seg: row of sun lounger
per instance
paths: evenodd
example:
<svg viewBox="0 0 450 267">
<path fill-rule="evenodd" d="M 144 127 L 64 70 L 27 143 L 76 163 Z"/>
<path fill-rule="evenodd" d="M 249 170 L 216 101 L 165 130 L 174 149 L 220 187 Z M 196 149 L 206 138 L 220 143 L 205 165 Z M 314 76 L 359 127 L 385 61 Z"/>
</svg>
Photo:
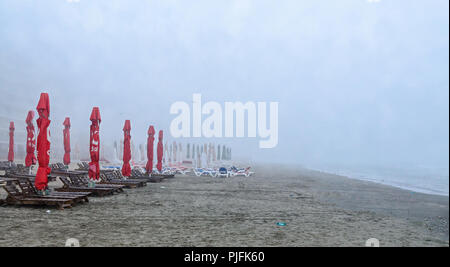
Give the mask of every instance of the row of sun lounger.
<svg viewBox="0 0 450 267">
<path fill-rule="evenodd" d="M 5 200 L 0 200 L 0 205 L 41 206 L 52 206 L 59 209 L 70 208 L 76 204 L 88 202 L 88 197 L 102 197 L 124 192 L 124 188 L 134 188 L 146 186 L 147 182 L 156 182 L 157 179 L 151 177 L 140 171 L 134 171 L 132 177 L 124 178 L 119 170 L 105 170 L 100 172 L 100 182 L 94 187 L 88 187 L 89 178 L 87 170 L 85 170 L 87 163 L 81 163 L 78 169 L 74 171 L 69 171 L 67 167 L 61 163 L 51 164 L 52 173 L 48 176 L 50 181 L 54 181 L 58 178 L 62 183 L 62 187 L 53 189 L 49 195 L 44 196 L 40 195 L 34 186 L 34 175 L 28 174 L 28 168 L 24 168 L 18 165 L 2 164 L 0 166 L 4 166 L 5 174 L 0 175 L 0 186 L 9 194 Z M 159 181 L 162 181 L 160 176 Z"/>
<path fill-rule="evenodd" d="M 33 182 L 36 176 L 29 174 L 29 169 L 20 164 L 11 164 L 8 162 L 0 162 L 0 169 L 4 170 L 5 174 L 0 175 L 0 185 L 9 194 L 5 200 L 0 200 L 0 205 L 21 205 L 54 206 L 60 209 L 71 207 L 76 204 L 88 202 L 88 196 L 98 197 L 102 197 L 124 192 L 124 188 L 128 189 L 146 186 L 148 182 L 160 182 L 164 179 L 174 177 L 174 173 L 179 173 L 175 170 L 166 170 L 164 174 L 155 174 L 149 175 L 139 168 L 133 169 L 131 177 L 123 177 L 121 171 L 117 169 L 106 169 L 100 171 L 100 182 L 94 187 L 89 187 L 88 163 L 82 162 L 78 164 L 78 169 L 71 171 L 62 163 L 50 164 L 52 171 L 48 177 L 49 181 L 56 181 L 58 178 L 62 183 L 62 187 L 54 189 L 49 195 L 43 196 L 38 194 Z M 209 169 L 193 168 L 191 171 L 197 176 L 225 177 L 242 176 L 248 177 L 253 174 L 248 168 L 244 169 L 238 169 L 234 167 L 228 169 L 223 167 L 218 169 Z M 187 169 L 184 174 L 188 173 Z"/>
</svg>

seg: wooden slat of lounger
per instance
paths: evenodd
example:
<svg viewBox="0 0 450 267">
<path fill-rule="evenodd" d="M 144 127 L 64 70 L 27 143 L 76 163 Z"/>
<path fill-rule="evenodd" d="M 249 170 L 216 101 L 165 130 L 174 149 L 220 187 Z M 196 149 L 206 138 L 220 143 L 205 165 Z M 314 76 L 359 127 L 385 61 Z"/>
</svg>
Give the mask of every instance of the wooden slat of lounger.
<svg viewBox="0 0 450 267">
<path fill-rule="evenodd" d="M 32 202 L 36 203 L 40 202 L 45 203 L 60 203 L 69 204 L 73 204 L 73 200 L 69 199 L 52 198 L 34 197 L 25 197 L 27 198 L 22 198 L 16 199 L 19 201 L 24 203 L 28 203 Z"/>
<path fill-rule="evenodd" d="M 62 199 L 69 199 L 74 201 L 75 202 L 88 202 L 87 196 L 85 195 L 73 194 L 67 194 L 61 195 L 57 193 L 56 194 L 52 194 L 45 196 L 41 196 L 37 195 L 37 191 L 29 180 L 18 180 L 17 182 L 22 191 L 23 196 L 26 197 L 35 197 L 44 198 L 49 199 L 47 198 Z"/>
<path fill-rule="evenodd" d="M 102 188 L 94 187 L 96 188 L 82 187 L 72 186 L 63 188 L 71 191 L 65 191 L 68 192 L 92 192 L 97 191 L 112 192 L 116 189 L 112 188 Z M 62 188 L 57 188 L 54 190 L 58 190 Z M 60 192 L 62 192 L 61 190 Z"/>
<path fill-rule="evenodd" d="M 71 208 L 73 203 L 73 201 L 66 201 L 58 199 L 48 199 L 42 200 L 44 199 L 25 198 L 27 199 L 22 199 L 13 203 L 9 203 L 11 204 L 20 205 L 33 205 L 40 206 L 44 205 L 51 206 L 56 206 L 61 209 L 67 208 Z"/>
<path fill-rule="evenodd" d="M 121 188 L 111 187 L 100 187 L 90 188 L 85 185 L 81 182 L 80 182 L 78 178 L 74 178 L 60 177 L 60 179 L 63 183 L 64 184 L 63 188 L 57 189 L 56 190 L 60 192 L 72 192 L 76 191 L 87 192 L 91 192 L 95 194 L 95 195 L 99 195 L 102 196 L 107 194 L 111 194 L 115 192 L 120 192 Z M 71 181 L 78 181 L 76 185 Z"/>
<path fill-rule="evenodd" d="M 146 182 L 145 181 L 141 181 L 125 179 L 108 179 L 107 182 L 118 183 L 116 182 L 125 183 L 132 184 L 136 184 L 140 186 L 142 186 L 146 184 Z"/>
<path fill-rule="evenodd" d="M 106 181 L 109 182 L 117 182 L 132 183 L 139 184 L 139 186 L 143 186 L 146 185 L 146 181 L 134 179 L 115 179 L 107 178 Z"/>
<path fill-rule="evenodd" d="M 135 188 L 139 187 L 138 184 L 131 183 L 130 185 L 130 183 L 116 182 L 108 182 L 110 181 L 106 182 L 102 181 L 101 183 L 100 181 L 100 184 L 104 184 L 119 185 L 125 186 L 125 188 L 130 188 L 128 189 Z"/>
<path fill-rule="evenodd" d="M 92 196 L 102 196 L 111 195 L 116 191 L 113 189 L 105 190 L 94 188 L 72 188 L 68 187 L 70 188 L 59 188 L 55 189 L 56 191 L 61 192 L 72 192 L 73 190 L 80 191 L 84 191 L 92 193 Z"/>
<path fill-rule="evenodd" d="M 83 197 L 87 197 L 91 195 L 91 192 L 83 192 L 79 191 L 67 192 L 58 192 L 52 191 L 50 195 L 50 196 L 54 195 L 61 196 L 74 196 Z"/>
<path fill-rule="evenodd" d="M 87 178 L 76 176 L 69 178 L 73 185 L 76 186 L 83 187 L 87 187 L 88 185 L 88 183 Z M 104 185 L 96 184 L 96 188 L 101 188 L 114 189 L 114 190 L 123 188 L 123 186 L 119 185 Z M 117 190 L 120 191 L 124 191 L 122 190 Z"/>
</svg>

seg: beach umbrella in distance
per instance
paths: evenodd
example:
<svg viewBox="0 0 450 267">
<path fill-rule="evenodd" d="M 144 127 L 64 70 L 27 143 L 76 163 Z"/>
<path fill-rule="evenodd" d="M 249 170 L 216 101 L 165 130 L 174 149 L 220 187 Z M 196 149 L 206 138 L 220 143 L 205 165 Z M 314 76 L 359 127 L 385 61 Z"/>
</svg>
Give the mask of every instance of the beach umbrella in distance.
<svg viewBox="0 0 450 267">
<path fill-rule="evenodd" d="M 201 167 L 201 152 L 200 147 L 201 146 L 197 145 L 197 164 L 200 169 Z"/>
<path fill-rule="evenodd" d="M 187 152 L 186 157 L 188 159 L 190 159 L 190 144 L 188 142 L 186 149 L 187 151 L 186 154 Z"/>
<path fill-rule="evenodd" d="M 131 174 L 131 167 L 129 162 L 131 159 L 131 149 L 130 147 L 131 137 L 130 133 L 131 129 L 131 125 L 130 120 L 126 120 L 123 128 L 124 136 L 124 141 L 123 143 L 124 147 L 123 154 L 123 158 L 122 175 L 128 178 Z"/>
<path fill-rule="evenodd" d="M 14 122 L 10 122 L 9 131 L 9 146 L 8 157 L 8 161 L 12 163 L 14 160 L 14 133 L 15 129 Z"/>
<path fill-rule="evenodd" d="M 222 157 L 221 155 L 222 160 L 226 160 L 226 149 L 225 145 L 223 145 L 222 150 Z"/>
<path fill-rule="evenodd" d="M 124 140 L 120 139 L 119 144 L 119 160 L 122 161 L 123 159 L 123 141 Z"/>
<path fill-rule="evenodd" d="M 70 143 L 70 128 L 71 126 L 69 117 L 66 117 L 63 123 L 64 127 L 63 132 L 64 152 L 65 151 L 63 159 L 63 163 L 66 165 L 69 165 L 71 160 L 70 159 L 70 154 L 71 150 Z"/>
<path fill-rule="evenodd" d="M 158 171 L 161 173 L 162 169 L 162 165 L 163 151 L 163 131 L 161 130 L 160 129 L 158 137 L 157 150 L 157 164 L 156 166 Z"/>
<path fill-rule="evenodd" d="M 178 143 L 178 160 L 181 164 L 183 161 L 183 145 L 180 143 Z"/>
<path fill-rule="evenodd" d="M 217 160 L 220 160 L 221 158 L 221 149 L 220 145 L 218 145 Z"/>
<path fill-rule="evenodd" d="M 167 156 L 166 154 L 167 160 L 167 164 L 170 165 L 172 161 L 172 144 L 170 142 L 166 142 L 167 146 Z"/>
<path fill-rule="evenodd" d="M 211 162 L 212 158 L 211 151 L 212 153 L 211 146 L 210 142 L 207 146 L 207 158 L 208 166 Z"/>
<path fill-rule="evenodd" d="M 215 152 L 214 147 L 214 146 L 211 142 L 210 145 L 210 149 L 209 147 L 210 151 L 210 161 L 215 161 L 216 156 L 215 155 L 214 150 Z"/>
<path fill-rule="evenodd" d="M 163 163 L 166 164 L 167 164 L 168 160 L 167 156 L 168 154 L 168 145 L 167 141 L 166 141 L 163 147 L 164 147 L 163 159 Z"/>
<path fill-rule="evenodd" d="M 134 165 L 136 160 L 138 157 L 138 151 L 137 151 L 134 143 L 133 140 L 132 141 L 130 137 L 130 145 L 131 157 L 131 161 L 132 165 Z"/>
<path fill-rule="evenodd" d="M 118 146 L 117 141 L 114 141 L 113 147 L 114 149 L 113 158 L 113 162 L 115 163 L 119 162 L 118 150 Z"/>
<path fill-rule="evenodd" d="M 34 112 L 30 110 L 25 121 L 27 125 L 26 127 L 27 133 L 26 151 L 25 166 L 29 167 L 36 164 L 35 149 L 36 144 L 35 133 L 34 125 L 33 124 Z"/>
<path fill-rule="evenodd" d="M 153 160 L 154 150 L 153 152 L 154 144 L 154 139 L 155 131 L 153 126 L 150 126 L 148 130 L 147 149 L 147 154 L 148 162 L 147 160 L 146 170 L 148 174 L 152 173 L 153 167 Z"/>
<path fill-rule="evenodd" d="M 141 156 L 140 161 L 143 162 L 145 161 L 145 153 L 146 155 L 145 150 L 145 146 L 144 144 L 140 144 L 139 147 Z"/>
<path fill-rule="evenodd" d="M 35 185 L 36 189 L 42 192 L 47 189 L 48 181 L 48 174 L 50 174 L 51 170 L 49 167 L 50 155 L 50 135 L 49 126 L 51 122 L 49 119 L 50 112 L 50 108 L 49 97 L 47 93 L 41 93 L 39 101 L 36 109 L 38 113 L 39 117 L 37 120 L 38 133 L 37 142 L 37 159 L 39 166 L 36 175 L 35 181 Z"/>
<path fill-rule="evenodd" d="M 88 173 L 90 178 L 93 183 L 99 180 L 100 172 L 100 167 L 99 163 L 100 155 L 100 149 L 99 130 L 99 126 L 101 122 L 101 118 L 100 113 L 98 107 L 93 107 L 90 118 L 91 123 L 90 130 L 90 145 L 89 149 L 91 161 L 89 164 L 89 169 Z"/>
<path fill-rule="evenodd" d="M 172 158 L 174 165 L 177 161 L 177 145 L 176 141 L 173 141 L 173 146 Z"/>
</svg>

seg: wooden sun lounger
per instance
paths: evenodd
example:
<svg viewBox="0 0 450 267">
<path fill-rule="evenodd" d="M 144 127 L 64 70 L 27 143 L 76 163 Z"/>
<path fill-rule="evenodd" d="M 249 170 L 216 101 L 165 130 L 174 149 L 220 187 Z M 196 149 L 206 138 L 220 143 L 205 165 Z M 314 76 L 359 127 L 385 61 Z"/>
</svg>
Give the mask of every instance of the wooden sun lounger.
<svg viewBox="0 0 450 267">
<path fill-rule="evenodd" d="M 71 176 L 76 175 L 87 176 L 88 174 L 88 172 L 75 170 L 74 171 L 64 170 L 59 169 L 55 170 L 52 169 L 51 174 L 55 175 L 56 176 Z"/>
<path fill-rule="evenodd" d="M 165 177 L 161 175 L 160 176 L 153 174 L 150 176 L 138 169 L 134 169 L 132 170 L 133 178 L 136 179 L 144 179 L 148 182 L 153 183 L 158 183 L 163 181 L 163 179 L 168 178 L 170 177 Z"/>
<path fill-rule="evenodd" d="M 81 163 L 77 163 L 78 167 L 79 168 L 75 170 L 84 171 L 88 171 L 89 169 L 89 164 L 86 162 L 79 162 Z"/>
<path fill-rule="evenodd" d="M 146 181 L 138 181 L 119 179 L 114 179 L 109 177 L 103 173 L 100 174 L 101 183 L 99 184 L 109 184 L 122 185 L 126 187 L 127 188 L 133 188 L 142 187 L 146 185 Z"/>
<path fill-rule="evenodd" d="M 114 192 L 121 192 L 121 188 L 102 187 L 96 186 L 95 188 L 91 188 L 84 185 L 77 185 L 71 182 L 70 178 L 66 177 L 59 177 L 63 184 L 63 186 L 64 187 L 55 189 L 56 191 L 61 192 L 87 192 L 92 193 L 93 196 L 97 196 L 101 197 L 114 194 Z"/>
<path fill-rule="evenodd" d="M 51 193 L 47 196 L 43 196 L 46 197 L 55 198 L 72 199 L 75 203 L 82 202 L 89 202 L 87 197 L 92 193 L 88 192 L 68 192 L 64 193 L 56 192 L 49 192 Z M 30 196 L 39 196 L 37 192 L 37 190 L 31 182 L 27 179 L 18 179 L 17 182 L 23 194 Z"/>
<path fill-rule="evenodd" d="M 56 170 L 60 170 L 65 171 L 63 170 L 68 170 L 68 166 L 67 166 L 62 163 L 53 163 L 55 164 L 50 164 L 50 168 L 53 170 L 51 171 Z"/>
<path fill-rule="evenodd" d="M 123 192 L 123 188 L 127 187 L 123 185 L 112 184 L 102 183 L 96 183 L 96 187 L 101 188 L 108 188 L 116 190 L 118 192 Z M 88 178 L 79 176 L 75 176 L 70 178 L 72 181 L 73 182 L 87 186 L 88 186 Z"/>
<path fill-rule="evenodd" d="M 124 177 L 121 172 L 122 171 L 116 170 L 113 171 L 108 173 L 105 173 L 106 176 L 111 179 L 115 179 L 122 180 L 126 179 L 126 181 L 132 181 L 139 182 L 143 183 L 142 182 L 146 183 L 147 181 L 146 179 L 142 179 L 142 177 L 138 176 L 134 176 L 132 172 L 132 176 L 128 177 Z"/>
<path fill-rule="evenodd" d="M 59 209 L 70 208 L 77 202 L 77 199 L 65 197 L 57 196 L 37 196 L 33 194 L 28 194 L 25 192 L 19 190 L 18 185 L 18 180 L 10 184 L 2 186 L 8 194 L 7 198 L 3 201 L 5 204 L 12 205 L 38 206 L 54 206 Z M 87 202 L 87 197 L 80 197 L 81 199 L 85 198 Z"/>
<path fill-rule="evenodd" d="M 83 187 L 83 186 L 88 187 L 88 178 L 89 180 L 87 173 L 82 172 L 78 171 L 64 171 L 60 172 L 55 172 L 55 174 L 59 176 L 68 177 L 73 185 Z M 111 188 L 116 190 L 116 192 L 123 192 L 123 188 L 126 186 L 114 184 L 101 184 L 97 183 L 95 187 L 104 188 Z"/>
<path fill-rule="evenodd" d="M 35 179 L 35 175 L 32 175 L 23 173 L 7 172 L 3 177 L 15 178 L 20 179 L 27 179 L 31 181 L 34 181 Z M 49 182 L 53 182 L 56 181 L 56 177 L 52 175 L 48 175 L 48 180 Z"/>
</svg>

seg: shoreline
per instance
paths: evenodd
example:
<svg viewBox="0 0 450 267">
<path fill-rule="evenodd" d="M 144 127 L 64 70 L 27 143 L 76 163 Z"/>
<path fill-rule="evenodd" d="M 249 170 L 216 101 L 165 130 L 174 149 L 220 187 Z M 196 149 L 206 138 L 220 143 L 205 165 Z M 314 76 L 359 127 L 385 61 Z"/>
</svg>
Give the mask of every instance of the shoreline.
<svg viewBox="0 0 450 267">
<path fill-rule="evenodd" d="M 399 185 L 394 182 L 392 182 L 371 178 L 355 177 L 358 175 L 344 174 L 334 173 L 334 172 L 326 170 L 322 170 L 319 168 L 302 167 L 306 169 L 313 171 L 324 173 L 331 175 L 339 176 L 345 178 L 354 180 L 361 181 L 371 182 L 376 184 L 388 186 L 400 189 L 417 193 L 447 197 L 449 197 L 449 193 L 427 188 L 420 188 L 419 186 L 411 185 Z"/>
</svg>

